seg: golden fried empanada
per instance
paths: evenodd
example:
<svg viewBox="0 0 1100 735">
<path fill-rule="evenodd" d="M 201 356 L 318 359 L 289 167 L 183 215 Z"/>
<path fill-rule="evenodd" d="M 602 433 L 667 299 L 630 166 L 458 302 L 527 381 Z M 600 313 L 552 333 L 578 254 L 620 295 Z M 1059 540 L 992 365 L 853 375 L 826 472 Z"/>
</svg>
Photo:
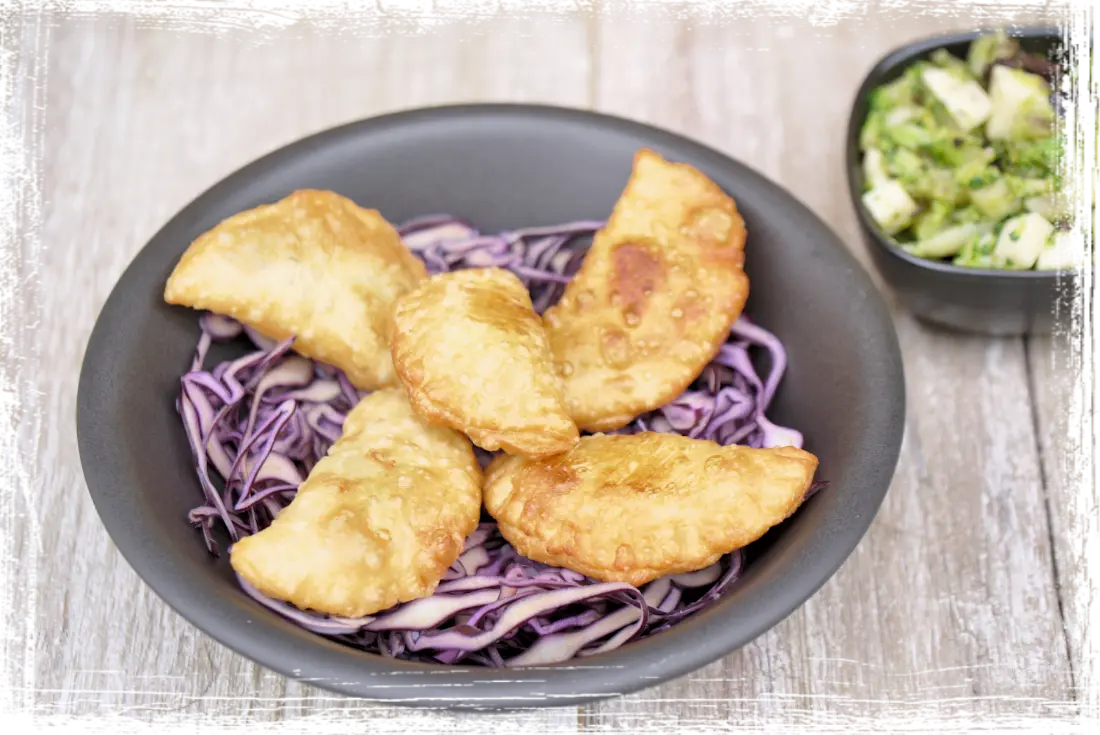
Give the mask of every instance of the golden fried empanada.
<svg viewBox="0 0 1100 735">
<path fill-rule="evenodd" d="M 392 311 L 395 300 L 428 276 L 422 263 L 405 246 L 395 229 L 376 211 L 363 209 L 347 198 L 329 191 L 301 190 L 271 205 L 265 205 L 230 217 L 191 243 L 167 281 L 165 301 L 230 316 L 279 341 L 295 335 L 294 349 L 304 355 L 341 368 L 356 387 L 369 391 L 395 382 L 389 347 Z"/>
<path fill-rule="evenodd" d="M 354 618 L 386 609 L 395 604 L 431 595 L 446 571 L 461 553 L 466 538 L 480 521 L 482 472 L 467 438 L 448 428 L 427 426 L 414 414 L 402 389 L 394 387 L 371 393 L 348 414 L 342 435 L 301 485 L 295 497 L 268 528 L 238 541 L 231 549 L 231 563 L 236 572 L 267 596 L 292 603 L 299 608 Z"/>
<path fill-rule="evenodd" d="M 670 163 L 649 150 L 637 152 L 632 174 L 605 227 L 597 233 L 576 277 L 565 289 L 561 300 L 543 314 L 556 368 L 564 379 L 568 410 L 581 430 L 604 431 L 620 428 L 644 412 L 660 407 L 680 395 L 716 354 L 742 310 L 749 291 L 749 281 L 743 270 L 746 228 L 733 200 L 703 174 L 686 164 Z"/>
<path fill-rule="evenodd" d="M 398 300 L 394 316 L 393 362 L 415 410 L 429 421 L 462 430 L 482 449 L 534 456 L 564 452 L 576 444 L 580 432 L 565 410 L 561 382 L 555 373 L 544 329 L 533 308 L 528 290 L 513 273 L 499 268 L 462 270 L 434 276 Z"/>
<path fill-rule="evenodd" d="M 661 433 L 643 433 L 632 435 L 595 435 L 582 437 L 577 447 L 566 453 L 546 458 L 498 457 L 485 472 L 484 503 L 503 535 L 525 558 L 570 569 L 604 581 L 620 581 L 638 585 L 668 574 L 698 570 L 712 564 L 723 555 L 751 543 L 796 511 L 809 488 L 819 460 L 814 455 L 793 447 L 758 449 L 741 446 L 723 447 L 714 442 Z"/>
</svg>

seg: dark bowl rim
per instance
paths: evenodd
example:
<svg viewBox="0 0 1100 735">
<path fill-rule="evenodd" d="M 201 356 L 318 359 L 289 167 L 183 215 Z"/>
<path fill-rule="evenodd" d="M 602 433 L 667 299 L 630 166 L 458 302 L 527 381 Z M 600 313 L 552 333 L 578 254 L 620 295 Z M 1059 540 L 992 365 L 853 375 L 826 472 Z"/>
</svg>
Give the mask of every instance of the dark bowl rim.
<svg viewBox="0 0 1100 735">
<path fill-rule="evenodd" d="M 1001 278 L 1023 281 L 1058 281 L 1074 277 L 1078 271 L 1074 269 L 1042 270 L 1020 270 L 964 267 L 945 262 L 924 259 L 906 252 L 886 238 L 870 218 L 862 202 L 859 143 L 859 131 L 866 117 L 864 101 L 883 75 L 897 68 L 907 66 L 926 53 L 958 43 L 968 42 L 1001 28 L 1011 37 L 1022 39 L 1039 39 L 1064 40 L 1064 32 L 1058 26 L 1019 26 L 1005 25 L 926 36 L 891 50 L 878 59 L 864 76 L 850 106 L 849 120 L 846 132 L 846 169 L 849 195 L 861 228 L 880 250 L 909 265 L 960 279 L 983 280 Z"/>
<path fill-rule="evenodd" d="M 80 370 L 76 412 L 78 447 L 83 473 L 96 510 L 115 546 L 144 584 L 193 627 L 233 651 L 276 673 L 345 695 L 405 706 L 451 709 L 515 709 L 578 705 L 633 692 L 692 672 L 751 642 L 796 611 L 836 574 L 865 537 L 888 492 L 899 461 L 905 425 L 906 385 L 898 336 L 883 296 L 833 228 L 783 187 L 755 169 L 717 149 L 685 135 L 632 119 L 582 108 L 528 103 L 460 103 L 405 108 L 324 128 L 283 143 L 225 175 L 180 208 L 143 245 L 118 278 L 98 315 L 85 350 Z M 441 117 L 534 116 L 571 124 L 599 124 L 646 138 L 651 145 L 689 150 L 708 161 L 736 171 L 752 180 L 754 186 L 784 195 L 798 214 L 813 219 L 836 245 L 836 257 L 849 262 L 856 284 L 861 284 L 870 303 L 872 331 L 880 337 L 880 373 L 890 385 L 889 393 L 881 398 L 885 420 L 874 444 L 883 455 L 873 464 L 875 483 L 860 488 L 868 503 L 866 515 L 852 519 L 813 564 L 796 570 L 798 579 L 785 587 L 769 601 L 770 612 L 742 621 L 741 635 L 726 635 L 713 646 L 700 645 L 685 651 L 669 648 L 695 625 L 688 625 L 647 641 L 648 655 L 629 647 L 600 655 L 600 663 L 615 670 L 648 659 L 659 659 L 663 670 L 659 676 L 595 676 L 573 662 L 516 668 L 509 672 L 528 688 L 550 672 L 569 671 L 592 686 L 592 691 L 532 700 L 514 693 L 473 699 L 425 697 L 393 698 L 365 693 L 361 681 L 343 681 L 332 674 L 316 677 L 298 673 L 322 660 L 346 670 L 334 657 L 350 651 L 318 635 L 308 659 L 292 672 L 283 652 L 264 645 L 279 636 L 273 632 L 224 622 L 210 624 L 210 616 L 183 599 L 170 581 L 152 574 L 157 564 L 142 555 L 137 543 L 121 530 L 121 521 L 109 515 L 109 502 L 100 489 L 104 486 L 101 456 L 86 429 L 93 423 L 93 368 L 103 357 L 101 344 L 112 328 L 103 318 L 120 296 L 120 284 L 155 242 L 186 226 L 196 210 L 249 178 L 309 151 L 343 139 L 404 124 L 420 124 Z M 385 666 L 399 665 L 404 672 L 445 672 L 476 683 L 485 670 L 388 661 Z"/>
</svg>

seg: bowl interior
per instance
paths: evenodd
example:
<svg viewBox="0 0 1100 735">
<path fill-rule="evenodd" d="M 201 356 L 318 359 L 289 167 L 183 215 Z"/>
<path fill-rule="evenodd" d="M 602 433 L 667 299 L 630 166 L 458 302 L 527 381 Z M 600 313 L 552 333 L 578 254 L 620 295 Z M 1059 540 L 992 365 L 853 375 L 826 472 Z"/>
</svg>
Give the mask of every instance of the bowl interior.
<svg viewBox="0 0 1100 735">
<path fill-rule="evenodd" d="M 869 96 L 875 88 L 898 79 L 910 65 L 918 61 L 926 60 L 937 50 L 942 48 L 959 58 L 965 59 L 971 40 L 994 31 L 994 28 L 926 38 L 895 50 L 881 59 L 868 73 L 854 99 L 848 127 L 846 145 L 846 160 L 850 195 L 862 227 L 877 245 L 906 261 L 920 267 L 967 277 L 989 277 L 1023 279 L 1055 279 L 1056 271 L 1021 271 L 966 268 L 943 262 L 929 260 L 911 255 L 893 244 L 879 229 L 864 208 L 861 199 L 864 183 L 859 144 L 860 131 L 868 113 Z M 1055 28 L 1019 28 L 1007 27 L 1005 33 L 1019 40 L 1024 50 L 1045 55 L 1056 59 L 1062 47 L 1062 34 Z"/>
<path fill-rule="evenodd" d="M 159 232 L 131 264 L 103 308 L 87 349 L 78 396 L 78 432 L 85 475 L 98 512 L 119 549 L 143 579 L 181 615 L 221 642 L 274 670 L 352 695 L 436 705 L 565 705 L 640 688 L 690 671 L 749 641 L 784 618 L 830 577 L 859 542 L 886 492 L 898 456 L 904 419 L 903 377 L 893 324 L 870 280 L 829 229 L 789 195 L 742 165 L 680 137 L 627 121 L 554 108 L 486 105 L 412 111 L 344 126 L 298 142 L 241 170 L 199 197 Z M 634 150 L 644 146 L 698 167 L 735 197 L 748 225 L 747 268 L 752 283 L 747 313 L 781 338 L 789 352 L 789 370 L 769 415 L 804 432 L 807 448 L 821 458 L 819 477 L 833 483 L 757 546 L 746 574 L 719 605 L 665 633 L 575 665 L 495 672 L 473 668 L 403 663 L 365 654 L 306 632 L 249 599 L 236 585 L 226 558 L 212 559 L 185 514 L 201 499 L 189 451 L 173 402 L 198 335 L 196 312 L 163 304 L 162 285 L 191 239 L 229 215 L 308 187 L 335 190 L 397 222 L 426 213 L 451 212 L 489 230 L 606 217 L 628 177 Z"/>
</svg>

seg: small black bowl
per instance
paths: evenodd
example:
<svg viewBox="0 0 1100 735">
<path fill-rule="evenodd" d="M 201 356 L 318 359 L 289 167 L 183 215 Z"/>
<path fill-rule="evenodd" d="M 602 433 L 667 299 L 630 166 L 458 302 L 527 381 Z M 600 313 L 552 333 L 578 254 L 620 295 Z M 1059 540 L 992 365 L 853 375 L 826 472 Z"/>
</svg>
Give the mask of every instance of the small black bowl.
<svg viewBox="0 0 1100 735">
<path fill-rule="evenodd" d="M 889 53 L 872 68 L 857 93 L 849 120 L 847 139 L 847 170 L 850 195 L 875 266 L 906 308 L 923 320 L 961 330 L 999 336 L 1050 333 L 1058 322 L 1068 320 L 1077 279 L 1074 271 L 1017 271 L 967 268 L 911 255 L 891 242 L 879 229 L 862 204 L 863 178 L 859 145 L 860 130 L 867 115 L 870 94 L 878 86 L 896 79 L 914 62 L 929 58 L 935 50 L 942 48 L 963 59 L 972 40 L 993 30 L 988 29 L 932 37 L 915 42 Z M 1009 35 L 1020 40 L 1023 49 L 1049 55 L 1061 46 L 1062 34 L 1055 28 L 1006 28 Z"/>
</svg>

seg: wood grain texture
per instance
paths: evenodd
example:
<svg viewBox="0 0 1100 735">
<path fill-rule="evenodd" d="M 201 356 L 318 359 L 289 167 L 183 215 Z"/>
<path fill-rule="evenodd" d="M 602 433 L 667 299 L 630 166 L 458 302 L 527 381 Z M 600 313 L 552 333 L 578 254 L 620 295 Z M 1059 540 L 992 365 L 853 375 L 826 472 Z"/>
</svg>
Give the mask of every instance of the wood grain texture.
<svg viewBox="0 0 1100 735">
<path fill-rule="evenodd" d="M 891 491 L 867 538 L 839 573 L 804 607 L 755 643 L 698 673 L 647 692 L 587 708 L 584 722 L 625 724 L 640 716 L 680 722 L 785 720 L 794 713 L 825 711 L 838 717 L 891 712 L 903 703 L 917 709 L 952 706 L 955 699 L 992 714 L 1035 710 L 1038 703 L 1069 700 L 1071 680 L 1057 597 L 1022 340 L 995 340 L 956 335 L 922 325 L 894 307 L 908 385 L 908 419 L 903 452 Z M 882 17 L 817 29 L 804 20 L 756 23 L 749 19 L 654 18 L 620 7 L 601 23 L 596 106 L 685 132 L 739 158 L 785 186 L 836 229 L 868 267 L 843 179 L 843 145 L 847 111 L 864 73 L 877 58 L 906 40 L 963 26 L 935 18 L 911 19 L 901 30 Z"/>
<path fill-rule="evenodd" d="M 558 22 L 536 36 L 506 20 L 452 25 L 418 35 L 335 40 L 300 28 L 257 46 L 233 32 L 220 36 L 139 27 L 128 19 L 60 21 L 52 32 L 43 169 L 44 195 L 43 329 L 38 332 L 46 368 L 40 373 L 47 426 L 41 458 L 43 547 L 41 579 L 64 579 L 64 584 L 44 584 L 40 593 L 37 699 L 42 710 L 86 714 L 125 711 L 136 716 L 188 713 L 241 715 L 247 720 L 275 720 L 330 709 L 383 709 L 283 679 L 230 652 L 186 623 L 148 590 L 112 546 L 87 495 L 79 468 L 73 419 L 79 362 L 96 314 L 128 262 L 157 228 L 193 197 L 231 171 L 274 148 L 331 125 L 405 107 L 479 99 L 525 99 L 584 106 L 588 73 L 586 24 Z M 529 715 L 535 724 L 576 723 L 576 709 Z"/>
<path fill-rule="evenodd" d="M 41 542 L 37 557 L 36 705 L 42 713 L 109 714 L 155 719 L 230 716 L 261 722 L 356 711 L 380 728 L 399 713 L 408 730 L 452 731 L 493 721 L 490 716 L 427 715 L 346 699 L 265 671 L 193 629 L 146 589 L 111 545 L 87 496 L 78 461 L 73 418 L 79 362 L 97 312 L 127 263 L 159 226 L 201 191 L 239 166 L 295 138 L 344 121 L 417 105 L 474 100 L 532 100 L 595 108 L 664 126 L 702 140 L 750 164 L 788 188 L 838 231 L 868 268 L 843 180 L 842 143 L 847 110 L 863 73 L 880 54 L 914 37 L 967 24 L 944 17 L 877 14 L 850 19 L 721 17 L 705 12 L 647 10 L 645 17 L 618 4 L 604 4 L 601 13 L 532 20 L 492 16 L 472 21 L 446 20 L 417 33 L 410 27 L 332 33 L 304 24 L 260 32 L 234 22 L 203 30 L 117 17 L 47 18 L 48 67 L 40 171 L 44 201 L 36 299 L 42 322 L 32 333 L 43 412 L 35 465 Z M 1023 340 L 962 337 L 925 327 L 894 307 L 910 394 L 907 433 L 894 485 L 868 536 L 842 570 L 803 608 L 748 647 L 675 682 L 597 705 L 507 716 L 529 731 L 634 730 L 646 723 L 683 727 L 704 722 L 766 727 L 809 720 L 912 713 L 934 716 L 1064 712 L 1073 696 L 1043 481 L 1044 467 L 1052 465 L 1059 396 L 1049 392 L 1034 403 L 1036 375 L 1054 382 L 1061 368 L 1031 344 L 1031 372 Z"/>
</svg>

